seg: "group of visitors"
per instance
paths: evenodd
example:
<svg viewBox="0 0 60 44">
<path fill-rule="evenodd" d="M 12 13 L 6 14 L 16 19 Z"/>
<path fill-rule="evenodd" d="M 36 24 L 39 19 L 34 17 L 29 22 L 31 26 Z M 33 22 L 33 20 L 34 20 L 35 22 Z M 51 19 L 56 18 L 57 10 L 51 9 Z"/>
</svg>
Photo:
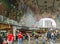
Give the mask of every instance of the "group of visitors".
<svg viewBox="0 0 60 44">
<path fill-rule="evenodd" d="M 56 39 L 59 38 L 59 32 L 57 30 L 53 31 L 55 30 L 51 31 L 48 31 L 47 34 L 48 42 L 49 40 L 51 44 L 54 44 Z"/>
<path fill-rule="evenodd" d="M 39 42 L 38 41 L 41 40 L 40 42 L 42 43 L 40 44 L 45 44 L 46 36 L 45 38 L 44 34 L 41 34 L 40 39 L 39 38 L 39 33 L 35 32 L 31 34 L 33 35 L 32 36 L 36 39 L 33 39 L 37 41 L 36 42 L 34 43 L 39 44 Z"/>
<path fill-rule="evenodd" d="M 0 38 L 1 42 L 0 43 L 3 44 L 14 44 L 14 36 L 12 32 L 10 30 L 7 34 L 7 41 L 5 42 L 2 38 L 1 36 Z M 21 32 L 19 30 L 17 34 L 18 40 L 18 44 L 22 44 L 22 40 L 23 36 Z"/>
<path fill-rule="evenodd" d="M 59 38 L 59 32 L 57 31 L 48 31 L 46 35 L 48 36 L 45 36 L 45 34 L 41 34 L 41 38 L 40 39 L 42 44 L 45 44 L 45 41 L 47 41 L 51 43 L 51 44 L 55 44 L 54 43 L 57 38 Z M 26 44 L 30 44 L 31 39 L 30 36 L 31 38 L 30 34 L 29 33 L 25 33 L 24 37 L 23 34 L 19 31 L 18 30 L 17 36 L 18 40 L 18 44 L 22 44 L 23 40 L 23 36 L 27 42 L 26 43 Z M 10 32 L 12 31 L 8 32 L 7 37 L 7 44 L 14 44 L 14 36 L 12 32 Z M 38 44 L 39 38 L 39 34 L 36 32 L 35 32 L 31 34 L 32 35 L 32 39 L 33 39 L 33 37 L 36 42 L 36 44 Z M 2 41 L 4 41 L 2 37 L 0 35 L 0 44 L 6 44 Z"/>
<path fill-rule="evenodd" d="M 42 43 L 43 44 L 45 44 L 45 42 L 52 43 L 50 44 L 55 44 L 55 40 L 58 39 L 59 39 L 60 34 L 59 34 L 58 30 L 51 30 L 47 31 L 46 37 L 45 34 L 41 34 L 41 39 L 40 39 Z M 39 38 L 39 35 L 37 34 L 38 35 L 34 34 L 33 35 L 36 39 L 36 44 L 38 44 L 39 39 L 38 41 Z"/>
</svg>

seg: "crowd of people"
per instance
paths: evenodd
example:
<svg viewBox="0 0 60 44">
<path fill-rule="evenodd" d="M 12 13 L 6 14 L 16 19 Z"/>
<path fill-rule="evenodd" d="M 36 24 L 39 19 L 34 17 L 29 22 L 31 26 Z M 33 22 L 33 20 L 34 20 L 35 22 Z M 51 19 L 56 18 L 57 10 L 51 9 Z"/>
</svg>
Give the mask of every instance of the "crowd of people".
<svg viewBox="0 0 60 44">
<path fill-rule="evenodd" d="M 0 44 L 14 44 L 14 36 L 12 32 L 13 31 L 9 31 L 7 34 L 7 36 L 4 41 L 4 39 L 1 35 L 0 37 Z M 22 44 L 22 40 L 23 36 L 21 32 L 19 30 L 17 34 L 18 40 L 18 44 Z"/>
<path fill-rule="evenodd" d="M 39 34 L 40 33 L 34 32 L 30 35 L 29 33 L 25 33 L 23 36 L 22 32 L 18 31 L 17 36 L 17 40 L 18 40 L 17 44 L 22 44 L 25 39 L 27 41 L 26 44 L 30 44 L 31 38 L 34 39 L 36 44 L 38 44 L 39 39 L 40 37 L 40 39 L 42 43 L 43 44 L 45 44 L 45 42 L 51 42 L 49 43 L 54 44 L 56 39 L 59 39 L 60 33 L 56 30 L 51 31 L 53 30 L 49 31 L 47 31 L 45 35 L 45 33 L 43 34 L 41 33 L 39 37 Z M 12 32 L 10 32 L 12 31 L 8 32 L 6 41 L 6 43 L 0 35 L 0 44 L 14 44 L 14 36 Z M 32 34 L 32 38 L 31 36 Z"/>
<path fill-rule="evenodd" d="M 49 40 L 51 44 L 54 44 L 56 39 L 59 39 L 60 35 L 60 32 L 59 34 L 58 30 L 52 30 L 54 31 L 49 31 L 47 32 L 47 36 L 48 42 Z"/>
</svg>

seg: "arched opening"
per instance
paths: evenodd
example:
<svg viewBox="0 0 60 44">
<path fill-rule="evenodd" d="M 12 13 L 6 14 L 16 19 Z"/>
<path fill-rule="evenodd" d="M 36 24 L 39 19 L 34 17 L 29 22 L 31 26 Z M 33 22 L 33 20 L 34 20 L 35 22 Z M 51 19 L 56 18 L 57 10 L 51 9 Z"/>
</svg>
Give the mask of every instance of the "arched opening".
<svg viewBox="0 0 60 44">
<path fill-rule="evenodd" d="M 54 19 L 50 18 L 44 18 L 40 19 L 39 23 L 39 27 L 56 27 L 56 23 Z"/>
</svg>

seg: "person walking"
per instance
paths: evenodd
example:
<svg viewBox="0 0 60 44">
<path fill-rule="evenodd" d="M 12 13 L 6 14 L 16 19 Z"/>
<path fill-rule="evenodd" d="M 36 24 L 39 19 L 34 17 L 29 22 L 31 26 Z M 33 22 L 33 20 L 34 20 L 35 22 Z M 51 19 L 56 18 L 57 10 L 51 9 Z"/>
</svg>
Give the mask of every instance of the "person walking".
<svg viewBox="0 0 60 44">
<path fill-rule="evenodd" d="M 26 32 L 25 36 L 26 44 L 28 44 L 28 34 Z"/>
<path fill-rule="evenodd" d="M 43 34 L 41 38 L 42 44 L 45 44 L 45 38 Z"/>
<path fill-rule="evenodd" d="M 36 44 L 38 44 L 38 34 L 37 32 L 35 36 L 36 40 Z"/>
<path fill-rule="evenodd" d="M 18 35 L 18 44 L 22 44 L 22 40 L 23 36 L 20 31 L 19 33 L 18 31 L 17 37 Z"/>
<path fill-rule="evenodd" d="M 48 42 L 51 37 L 51 32 L 49 30 L 47 33 Z"/>
<path fill-rule="evenodd" d="M 10 31 L 7 36 L 7 43 L 9 44 L 13 44 L 13 41 L 14 37 L 11 31 Z"/>
</svg>

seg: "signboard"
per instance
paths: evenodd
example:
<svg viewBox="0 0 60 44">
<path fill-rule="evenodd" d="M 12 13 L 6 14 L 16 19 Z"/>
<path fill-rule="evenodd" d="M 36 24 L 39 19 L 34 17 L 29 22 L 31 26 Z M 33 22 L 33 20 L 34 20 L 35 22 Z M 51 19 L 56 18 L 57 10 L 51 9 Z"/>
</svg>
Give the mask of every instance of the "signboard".
<svg viewBox="0 0 60 44">
<path fill-rule="evenodd" d="M 0 24 L 0 29 L 11 28 L 11 26 L 10 25 Z"/>
</svg>

